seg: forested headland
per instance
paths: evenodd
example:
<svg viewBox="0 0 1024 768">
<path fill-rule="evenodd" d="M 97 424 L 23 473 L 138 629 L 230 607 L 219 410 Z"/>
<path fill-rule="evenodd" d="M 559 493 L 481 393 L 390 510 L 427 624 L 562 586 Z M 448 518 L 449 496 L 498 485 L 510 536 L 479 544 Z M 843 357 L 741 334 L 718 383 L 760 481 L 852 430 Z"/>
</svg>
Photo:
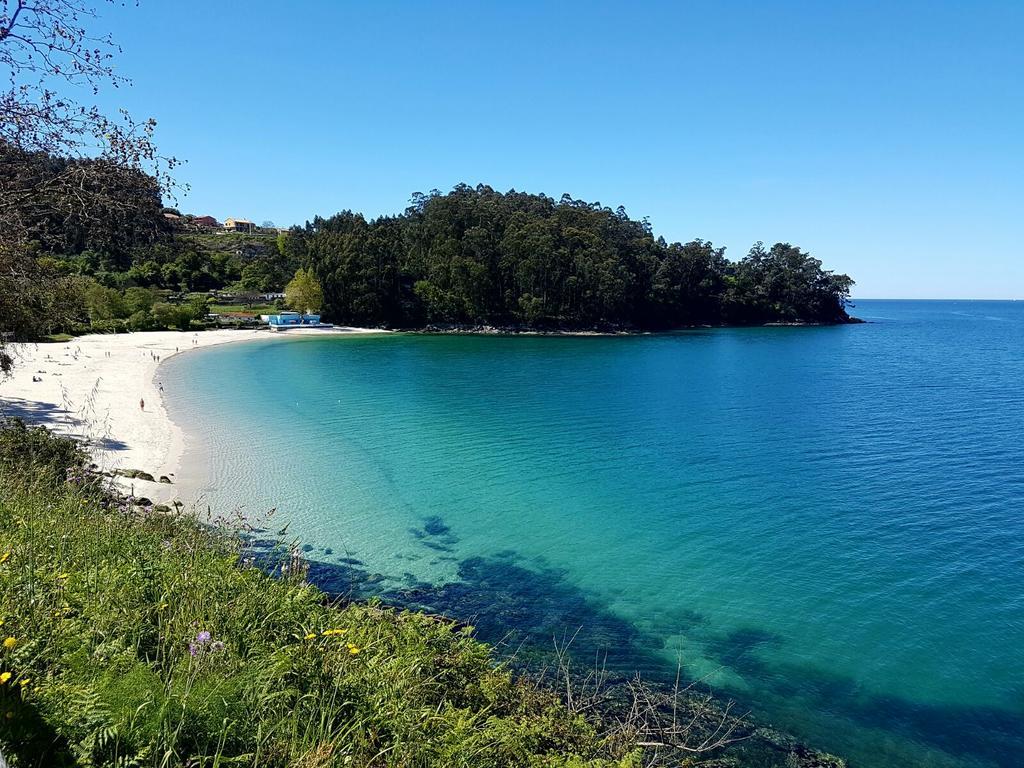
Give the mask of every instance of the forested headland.
<svg viewBox="0 0 1024 768">
<path fill-rule="evenodd" d="M 447 193 L 414 194 L 404 213 L 371 219 L 349 210 L 284 230 L 246 234 L 187 230 L 167 216 L 157 181 L 143 172 L 96 159 L 68 159 L 0 144 L 1 225 L 19 235 L 7 252 L 15 268 L 4 272 L 4 324 L 20 338 L 37 338 L 45 334 L 203 327 L 218 301 L 210 292 L 225 291 L 242 296 L 282 291 L 299 270 L 309 270 L 321 285 L 324 320 L 346 324 L 406 329 L 495 327 L 513 330 L 663 330 L 700 325 L 750 325 L 770 323 L 840 323 L 850 321 L 846 309 L 852 279 L 824 269 L 820 261 L 793 244 L 755 245 L 743 259 L 731 262 L 723 249 L 703 240 L 672 244 L 655 235 L 648 221 L 631 219 L 625 211 L 571 198 L 459 185 Z"/>
<path fill-rule="evenodd" d="M 515 191 L 500 193 L 485 185 L 473 187 L 462 184 L 447 193 L 415 194 L 404 214 L 368 220 L 348 210 L 327 219 L 317 218 L 292 235 L 303 240 L 302 250 L 323 286 L 325 315 L 340 322 L 412 328 L 440 324 L 472 325 L 549 329 L 661 330 L 698 325 L 744 325 L 777 322 L 839 323 L 850 321 L 845 307 L 853 280 L 823 269 L 822 263 L 797 247 L 782 242 L 767 248 L 759 242 L 737 263 L 726 258 L 725 249 L 703 240 L 671 244 L 654 234 L 648 221 L 631 219 L 621 207 L 615 210 L 564 195 L 561 199 Z"/>
</svg>

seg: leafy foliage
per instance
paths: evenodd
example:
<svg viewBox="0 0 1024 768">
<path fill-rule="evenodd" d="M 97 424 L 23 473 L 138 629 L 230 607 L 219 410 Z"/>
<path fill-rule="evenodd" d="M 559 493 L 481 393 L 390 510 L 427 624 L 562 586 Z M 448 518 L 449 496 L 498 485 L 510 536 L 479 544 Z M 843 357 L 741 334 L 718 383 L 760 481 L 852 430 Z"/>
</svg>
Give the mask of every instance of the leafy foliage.
<svg viewBox="0 0 1024 768">
<path fill-rule="evenodd" d="M 54 484 L 63 483 L 68 471 L 79 469 L 86 463 L 86 456 L 77 442 L 71 438 L 55 436 L 43 427 L 31 427 L 19 418 L 0 419 L 0 475 L 27 474 L 35 481 L 44 484 Z"/>
<path fill-rule="evenodd" d="M 39 253 L 78 254 L 91 251 L 104 254 L 105 259 L 101 266 L 106 269 L 128 269 L 134 249 L 170 240 L 170 229 L 161 211 L 161 190 L 155 179 L 138 169 L 101 158 L 75 158 L 21 150 L 12 145 L 0 142 L 0 226 L 10 242 L 30 243 Z"/>
<path fill-rule="evenodd" d="M 416 613 L 399 612 L 372 604 L 332 604 L 303 578 L 301 559 L 286 556 L 274 579 L 255 566 L 235 537 L 219 534 L 186 516 L 143 513 L 70 485 L 38 484 L 40 461 L 57 472 L 71 457 L 62 443 L 27 465 L 0 460 L 0 636 L 10 638 L 0 646 L 0 750 L 12 766 L 114 765 L 407 766 L 639 766 L 634 747 L 605 739 L 593 721 L 569 711 L 550 694 L 494 665 L 488 649 L 473 639 L 469 630 Z M 33 446 L 47 437 L 17 426 L 0 434 L 0 456 L 24 437 Z"/>
<path fill-rule="evenodd" d="M 369 220 L 349 210 L 308 224 L 303 234 L 309 262 L 324 288 L 324 313 L 337 322 L 411 327 L 433 324 L 489 325 L 565 329 L 603 328 L 663 329 L 699 324 L 786 322 L 845 322 L 851 279 L 822 270 L 820 261 L 785 243 L 766 251 L 759 242 L 741 262 L 729 262 L 722 249 L 702 240 L 669 244 L 654 236 L 647 222 L 631 220 L 622 208 L 615 210 L 563 196 L 560 200 L 513 191 L 503 194 L 485 186 L 460 185 L 447 194 L 416 195 L 403 216 Z"/>
<path fill-rule="evenodd" d="M 323 302 L 323 291 L 311 270 L 300 269 L 296 272 L 295 276 L 288 284 L 285 289 L 286 298 L 290 307 L 300 312 L 311 310 L 315 311 L 319 310 Z"/>
</svg>

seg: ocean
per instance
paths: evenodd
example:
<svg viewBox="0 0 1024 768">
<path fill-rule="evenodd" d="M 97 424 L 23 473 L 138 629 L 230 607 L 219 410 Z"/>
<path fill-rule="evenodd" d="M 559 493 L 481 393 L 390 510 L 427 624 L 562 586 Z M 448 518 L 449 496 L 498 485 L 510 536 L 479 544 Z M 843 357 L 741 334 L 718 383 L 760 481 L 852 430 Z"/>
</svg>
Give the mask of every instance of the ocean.
<svg viewBox="0 0 1024 768">
<path fill-rule="evenodd" d="M 712 329 L 633 337 L 431 336 L 410 334 L 286 339 L 234 344 L 173 357 L 160 369 L 172 416 L 190 435 L 190 472 L 202 482 L 207 504 L 259 518 L 275 509 L 270 527 L 302 542 L 319 581 L 330 589 L 449 614 L 473 624 L 482 638 L 522 654 L 570 639 L 581 660 L 603 658 L 617 671 L 669 679 L 680 664 L 686 679 L 702 679 L 753 716 L 862 766 L 1017 766 L 1024 747 L 1024 302 L 864 300 L 850 311 L 868 323 L 836 327 Z"/>
</svg>

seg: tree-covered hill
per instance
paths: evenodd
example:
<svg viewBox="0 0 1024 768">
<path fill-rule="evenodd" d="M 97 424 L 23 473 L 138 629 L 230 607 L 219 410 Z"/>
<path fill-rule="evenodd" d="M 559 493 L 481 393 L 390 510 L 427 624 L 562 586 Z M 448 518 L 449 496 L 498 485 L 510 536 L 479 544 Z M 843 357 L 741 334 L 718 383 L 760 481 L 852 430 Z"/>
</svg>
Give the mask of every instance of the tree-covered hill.
<svg viewBox="0 0 1024 768">
<path fill-rule="evenodd" d="M 293 236 L 303 241 L 307 260 L 323 286 L 326 317 L 339 322 L 406 327 L 440 324 L 504 326 L 551 329 L 666 329 L 701 324 L 758 324 L 772 322 L 841 323 L 849 320 L 845 307 L 853 280 L 824 270 L 819 260 L 784 242 L 766 249 L 760 242 L 738 263 L 727 260 L 724 250 L 702 240 L 669 244 L 654 235 L 648 222 L 630 219 L 621 207 L 616 210 L 564 196 L 559 201 L 547 196 L 460 185 L 447 194 L 416 195 L 403 215 L 370 220 L 347 210 L 328 219 L 318 218 Z"/>
<path fill-rule="evenodd" d="M 823 269 L 821 262 L 791 244 L 755 245 L 744 259 L 730 262 L 723 249 L 703 240 L 670 244 L 653 233 L 648 221 L 630 219 L 621 207 L 615 210 L 575 199 L 460 185 L 447 193 L 415 194 L 404 213 L 370 220 L 349 210 L 282 232 L 235 233 L 182 228 L 164 214 L 157 181 L 138 170 L 98 160 L 62 158 L 0 144 L 0 235 L 14 267 L 0 274 L 0 287 L 14 305 L 3 312 L 9 318 L 45 318 L 46 323 L 0 323 L 17 338 L 35 338 L 50 332 L 165 327 L 167 318 L 151 309 L 193 293 L 196 311 L 176 325 L 187 327 L 206 316 L 197 294 L 223 290 L 236 294 L 281 291 L 299 270 L 309 269 L 322 288 L 324 318 L 340 323 L 405 328 L 441 326 L 557 330 L 662 330 L 689 326 L 783 322 L 838 323 L 849 321 L 845 306 L 853 280 Z M 31 306 L 16 298 L 32 296 Z"/>
</svg>

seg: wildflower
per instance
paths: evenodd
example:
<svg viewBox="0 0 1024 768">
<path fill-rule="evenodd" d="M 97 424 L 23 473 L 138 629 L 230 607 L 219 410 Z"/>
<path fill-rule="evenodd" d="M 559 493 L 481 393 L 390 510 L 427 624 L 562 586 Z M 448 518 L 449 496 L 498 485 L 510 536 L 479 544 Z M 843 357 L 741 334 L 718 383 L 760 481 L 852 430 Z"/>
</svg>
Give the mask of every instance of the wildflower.
<svg viewBox="0 0 1024 768">
<path fill-rule="evenodd" d="M 3 642 L 3 648 L 7 650 L 12 650 L 17 644 L 17 639 L 9 635 Z"/>
<path fill-rule="evenodd" d="M 211 632 L 203 630 L 199 632 L 196 637 L 196 643 L 201 644 L 205 644 L 211 640 Z"/>
<path fill-rule="evenodd" d="M 31 678 L 23 678 L 19 683 L 19 685 L 23 688 L 30 684 L 31 682 Z"/>
<path fill-rule="evenodd" d="M 12 676 L 12 672 L 4 672 L 0 674 L 0 684 L 6 684 L 10 680 Z"/>
<path fill-rule="evenodd" d="M 9 551 L 7 552 L 6 552 L 2 555 L 0 555 L 0 564 L 2 564 L 6 562 L 11 556 L 11 552 Z"/>
<path fill-rule="evenodd" d="M 316 638 L 318 634 L 314 633 L 310 633 L 305 635 L 304 640 L 311 640 Z"/>
<path fill-rule="evenodd" d="M 351 655 L 357 655 L 361 649 L 353 644 L 349 643 L 347 647 Z"/>
<path fill-rule="evenodd" d="M 189 647 L 189 651 L 190 655 L 194 657 L 198 654 L 199 650 L 198 646 L 190 642 Z"/>
<path fill-rule="evenodd" d="M 337 628 L 333 629 L 324 630 L 322 633 L 323 636 L 335 636 L 345 634 L 347 631 L 347 629 L 341 628 Z"/>
</svg>

